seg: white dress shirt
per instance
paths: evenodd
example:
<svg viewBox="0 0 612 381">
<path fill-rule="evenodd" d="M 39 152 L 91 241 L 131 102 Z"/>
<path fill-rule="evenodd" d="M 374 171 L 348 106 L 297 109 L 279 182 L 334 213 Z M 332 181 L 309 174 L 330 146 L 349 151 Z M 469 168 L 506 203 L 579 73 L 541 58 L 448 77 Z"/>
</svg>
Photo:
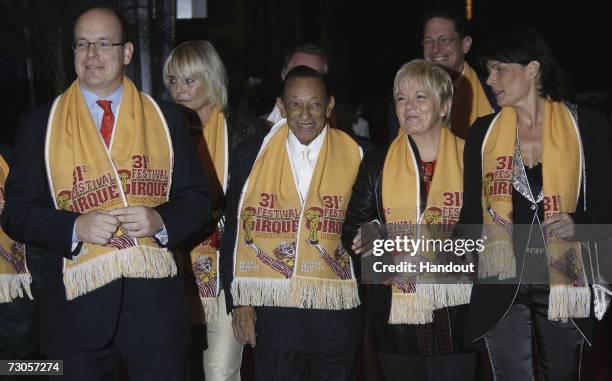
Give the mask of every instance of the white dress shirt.
<svg viewBox="0 0 612 381">
<path fill-rule="evenodd" d="M 316 138 L 308 145 L 301 144 L 295 135 L 289 130 L 287 142 L 287 149 L 297 188 L 300 194 L 303 203 L 306 199 L 316 164 L 328 127 L 326 126 Z"/>
</svg>

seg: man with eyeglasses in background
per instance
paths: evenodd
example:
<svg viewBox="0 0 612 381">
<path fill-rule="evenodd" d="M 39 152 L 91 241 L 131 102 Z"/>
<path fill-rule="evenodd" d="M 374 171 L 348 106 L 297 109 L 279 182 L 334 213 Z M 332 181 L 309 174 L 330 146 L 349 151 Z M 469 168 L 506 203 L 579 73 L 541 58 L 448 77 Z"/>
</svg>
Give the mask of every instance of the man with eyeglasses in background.
<svg viewBox="0 0 612 381">
<path fill-rule="evenodd" d="M 182 111 L 174 104 L 159 102 L 140 92 L 124 74 L 125 67 L 130 63 L 134 48 L 127 38 L 124 19 L 116 12 L 107 8 L 91 8 L 80 14 L 74 27 L 74 63 L 77 79 L 53 103 L 34 110 L 23 119 L 16 145 L 16 157 L 6 184 L 7 201 L 1 224 L 13 239 L 43 248 L 49 253 L 45 258 L 41 304 L 41 347 L 50 360 L 63 360 L 64 380 L 118 380 L 120 362 L 127 367 L 132 380 L 185 380 L 186 350 L 189 340 L 188 322 L 183 295 L 183 282 L 177 275 L 177 267 L 171 249 L 202 227 L 209 213 L 210 201 L 208 186 L 186 127 Z"/>
<path fill-rule="evenodd" d="M 454 93 L 451 115 L 451 130 L 459 137 L 466 138 L 470 127 L 477 117 L 491 114 L 498 109 L 494 95 L 491 90 L 486 84 L 486 77 L 478 75 L 465 59 L 471 47 L 472 43 L 468 22 L 462 14 L 450 8 L 431 9 L 423 18 L 423 38 L 421 42 L 423 49 L 423 55 L 426 61 L 444 67 L 453 79 Z M 399 126 L 394 110 L 389 113 L 389 139 L 393 140 L 397 134 Z"/>
</svg>

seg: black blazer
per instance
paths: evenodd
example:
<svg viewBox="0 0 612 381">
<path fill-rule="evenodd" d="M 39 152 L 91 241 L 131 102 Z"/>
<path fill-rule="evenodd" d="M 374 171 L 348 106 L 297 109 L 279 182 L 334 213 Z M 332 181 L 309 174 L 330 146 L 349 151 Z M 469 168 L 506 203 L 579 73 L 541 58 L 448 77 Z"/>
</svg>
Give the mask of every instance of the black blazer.
<svg viewBox="0 0 612 381">
<path fill-rule="evenodd" d="M 581 190 L 576 212 L 572 214 L 575 224 L 609 224 L 612 220 L 612 203 L 608 197 L 612 184 L 607 166 L 612 160 L 610 153 L 610 131 L 604 116 L 590 109 L 578 107 L 578 123 L 583 145 L 585 159 L 587 198 L 587 213 L 583 211 L 584 194 Z M 467 329 L 467 339 L 471 342 L 476 341 L 489 331 L 505 314 L 512 303 L 518 288 L 518 283 L 515 279 L 497 284 L 475 284 L 472 291 Z M 483 224 L 481 198 L 482 187 L 481 146 L 487 131 L 495 115 L 489 115 L 477 119 L 470 129 L 464 152 L 464 203 L 458 225 Z M 592 341 L 592 325 L 590 319 L 573 319 L 588 340 Z M 513 191 L 513 206 L 514 220 L 520 219 L 519 212 L 530 204 L 520 205 L 522 197 L 518 197 Z M 517 240 L 515 235 L 515 252 L 517 263 L 521 263 L 524 256 L 524 250 L 516 250 Z M 481 233 L 472 229 L 465 229 L 467 235 L 477 239 Z M 542 205 L 538 205 L 539 211 L 543 210 Z"/>
<path fill-rule="evenodd" d="M 44 143 L 50 109 L 50 103 L 34 110 L 22 119 L 15 145 L 15 159 L 6 183 L 6 207 L 2 217 L 2 227 L 15 240 L 39 247 L 46 251 L 43 260 L 43 294 L 41 300 L 41 345 L 44 352 L 58 353 L 98 349 L 109 343 L 114 334 L 121 309 L 122 294 L 126 284 L 130 286 L 130 292 L 138 302 L 129 307 L 139 315 L 139 326 L 130 328 L 135 343 L 146 345 L 150 344 L 187 345 L 189 340 L 188 324 L 183 297 L 183 286 L 181 277 L 157 279 L 119 279 L 99 289 L 70 301 L 66 300 L 62 277 L 62 258 L 71 258 L 72 232 L 78 213 L 55 210 L 48 184 L 44 158 Z M 159 105 L 166 119 L 171 136 L 174 154 L 174 163 L 170 201 L 155 208 L 163 219 L 168 235 L 167 247 L 172 248 L 203 226 L 209 214 L 210 202 L 208 186 L 187 130 L 183 112 L 175 105 L 160 100 Z"/>
<path fill-rule="evenodd" d="M 383 169 L 388 147 L 381 147 L 367 153 L 362 161 L 352 192 L 343 228 L 342 239 L 344 247 L 353 255 L 351 248 L 352 242 L 358 230 L 363 224 L 376 220 L 382 225 L 381 237 L 388 238 L 384 226 L 386 220 L 383 212 L 382 195 L 382 187 Z M 391 288 L 379 283 L 382 279 L 369 279 L 370 291 L 368 301 L 368 311 L 372 314 L 378 352 L 401 354 L 419 354 L 430 353 L 433 339 L 426 340 L 427 335 L 425 325 L 399 324 L 387 324 L 391 306 Z M 445 343 L 438 343 L 438 351 L 444 346 L 450 352 L 464 352 L 464 332 L 466 312 L 466 306 L 457 306 L 438 312 L 437 317 L 447 312 L 449 328 L 437 321 L 432 325 L 442 332 L 441 337 L 445 338 Z M 389 256 L 385 255 L 379 257 L 372 256 L 354 259 L 354 263 L 361 263 L 361 275 L 372 278 L 375 273 L 371 270 L 374 262 L 381 261 L 387 265 L 393 262 Z M 409 138 L 417 162 L 420 161 L 419 152 L 413 140 Z M 419 176 L 421 189 L 424 189 L 423 177 Z M 425 192 L 420 192 L 423 197 L 421 202 L 426 203 Z"/>
<path fill-rule="evenodd" d="M 299 350 L 306 352 L 319 352 L 349 349 L 357 345 L 361 330 L 359 308 L 338 311 L 273 307 L 257 307 L 257 323 L 256 330 L 275 330 L 274 337 L 267 336 L 273 341 L 270 345 L 281 348 Z M 238 225 L 237 217 L 240 198 L 243 186 L 249 175 L 263 141 L 263 136 L 258 136 L 247 140 L 237 146 L 231 161 L 229 185 L 226 196 L 225 226 L 221 250 L 221 269 L 228 314 L 235 308 L 230 290 L 233 277 L 233 253 Z"/>
</svg>

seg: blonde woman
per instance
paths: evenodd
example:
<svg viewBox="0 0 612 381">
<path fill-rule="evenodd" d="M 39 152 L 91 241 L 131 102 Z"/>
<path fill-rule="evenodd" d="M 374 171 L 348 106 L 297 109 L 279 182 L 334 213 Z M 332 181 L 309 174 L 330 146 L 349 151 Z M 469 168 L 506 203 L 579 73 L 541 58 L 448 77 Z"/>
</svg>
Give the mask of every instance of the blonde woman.
<svg viewBox="0 0 612 381">
<path fill-rule="evenodd" d="M 173 99 L 191 112 L 190 129 L 195 142 L 200 160 L 208 177 L 215 203 L 213 210 L 214 224 L 208 227 L 192 238 L 186 249 L 190 252 L 192 290 L 198 294 L 194 304 L 194 320 L 200 323 L 205 322 L 207 347 L 203 356 L 206 380 L 239 380 L 242 351 L 242 344 L 236 341 L 233 334 L 231 319 L 226 310 L 224 291 L 221 287 L 218 252 L 223 223 L 222 209 L 228 178 L 229 159 L 234 147 L 241 141 L 251 136 L 263 133 L 263 127 L 257 123 L 248 121 L 242 118 L 228 106 L 228 75 L 221 59 L 210 41 L 187 41 L 172 51 L 165 63 L 163 71 L 164 81 Z"/>
<path fill-rule="evenodd" d="M 365 156 L 354 186 L 343 230 L 343 243 L 357 254 L 364 254 L 365 226 L 376 220 L 388 238 L 413 234 L 403 228 L 421 224 L 434 225 L 428 230 L 435 235 L 438 226 L 454 224 L 461 208 L 461 196 L 463 189 L 463 140 L 455 136 L 450 129 L 453 84 L 446 70 L 419 59 L 407 63 L 397 72 L 394 82 L 395 109 L 400 125 L 400 133 L 390 146 L 370 152 Z M 387 380 L 404 380 L 408 373 L 416 379 L 439 380 L 474 380 L 476 354 L 463 353 L 463 324 L 466 307 L 458 305 L 468 303 L 471 288 L 470 284 L 451 284 L 442 281 L 421 283 L 421 279 L 401 275 L 389 274 L 387 279 L 368 287 L 367 309 L 370 314 L 380 363 Z M 362 274 L 373 273 L 365 258 L 362 264 Z"/>
</svg>

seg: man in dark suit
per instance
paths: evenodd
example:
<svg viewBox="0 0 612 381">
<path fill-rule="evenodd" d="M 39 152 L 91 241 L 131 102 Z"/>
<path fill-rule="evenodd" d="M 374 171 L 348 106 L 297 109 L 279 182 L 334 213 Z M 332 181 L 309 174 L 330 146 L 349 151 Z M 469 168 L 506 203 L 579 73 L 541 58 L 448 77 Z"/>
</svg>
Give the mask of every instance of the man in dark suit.
<svg viewBox="0 0 612 381">
<path fill-rule="evenodd" d="M 350 380 L 361 325 L 359 301 L 347 307 L 316 307 L 314 302 L 307 297 L 300 308 L 288 307 L 282 297 L 270 302 L 263 302 L 245 303 L 235 299 L 234 293 L 257 294 L 257 281 L 250 283 L 258 274 L 253 274 L 241 285 L 234 271 L 234 262 L 252 262 L 254 268 L 265 268 L 270 264 L 285 268 L 276 258 L 281 254 L 274 252 L 275 257 L 264 253 L 251 261 L 234 259 L 236 242 L 241 242 L 237 230 L 247 230 L 244 215 L 239 216 L 243 187 L 249 178 L 249 184 L 256 183 L 253 167 L 264 140 L 261 136 L 242 142 L 235 150 L 230 171 L 230 181 L 226 198 L 226 220 L 221 253 L 221 267 L 228 311 L 232 313 L 234 333 L 238 341 L 255 347 L 255 371 L 257 380 Z M 322 74 L 307 66 L 297 66 L 288 73 L 284 83 L 283 95 L 277 101 L 284 119 L 266 136 L 267 142 L 280 135 L 283 129 L 288 128 L 287 136 L 281 146 L 286 147 L 286 153 L 272 156 L 272 161 L 285 161 L 294 175 L 281 181 L 295 185 L 304 205 L 309 205 L 308 189 L 316 189 L 327 180 L 332 179 L 350 194 L 354 178 L 347 179 L 332 168 L 325 167 L 323 180 L 316 177 L 314 167 L 327 165 L 333 159 L 322 160 L 327 138 L 331 149 L 342 152 L 345 173 L 353 173 L 359 165 L 361 148 L 343 132 L 327 127 L 334 105 L 334 98 L 330 95 Z M 287 280 L 294 282 L 308 262 L 325 268 L 325 263 L 301 259 L 291 264 L 293 275 Z M 298 243 L 295 258 L 305 255 L 303 227 L 290 240 Z M 343 298 L 337 290 L 326 291 L 316 290 L 310 293 L 320 299 Z M 261 234 L 252 218 L 253 240 L 250 247 L 265 243 L 266 233 Z M 311 244 L 325 222 L 311 219 L 309 224 Z M 274 176 L 270 161 L 262 160 L 260 176 Z M 271 194 L 280 209 L 286 195 L 279 192 Z M 259 190 L 248 189 L 243 198 L 259 194 Z M 271 289 L 278 286 L 273 282 L 264 287 Z M 357 293 L 356 282 L 353 278 L 355 298 Z M 344 139 L 337 145 L 339 137 Z"/>
<path fill-rule="evenodd" d="M 455 135 L 465 139 L 469 128 L 477 117 L 488 115 L 499 110 L 495 97 L 489 86 L 486 86 L 486 77 L 478 75 L 465 59 L 472 45 L 472 39 L 469 23 L 460 10 L 444 6 L 431 8 L 422 18 L 423 33 L 421 44 L 423 48 L 423 58 L 430 63 L 442 66 L 449 74 L 453 81 L 454 93 L 451 117 L 451 129 Z M 387 140 L 391 141 L 396 138 L 399 130 L 399 123 L 392 101 L 388 111 L 389 135 Z"/>
<path fill-rule="evenodd" d="M 176 266 L 171 255 L 164 247 L 171 249 L 202 227 L 209 213 L 210 199 L 207 184 L 185 125 L 182 111 L 172 104 L 154 101 L 138 91 L 124 75 L 125 66 L 130 63 L 134 46 L 127 40 L 125 25 L 121 16 L 111 9 L 93 8 L 81 13 L 74 27 L 74 64 L 78 79 L 53 105 L 62 104 L 71 91 L 75 100 L 59 111 L 47 105 L 31 112 L 22 122 L 15 148 L 15 160 L 6 184 L 7 202 L 1 222 L 5 230 L 14 240 L 41 247 L 51 254 L 45 257 L 41 304 L 41 347 L 50 359 L 64 360 L 64 378 L 72 380 L 114 380 L 118 378 L 119 362 L 126 364 L 132 380 L 185 380 L 186 350 L 189 340 L 187 316 L 184 303 L 182 279 L 176 276 Z M 91 278 L 84 279 L 86 291 L 69 297 L 66 270 L 89 252 L 98 250 L 105 255 L 122 251 L 111 245 L 120 236 L 129 248 L 140 247 L 143 262 L 152 261 L 151 252 L 163 256 L 170 272 L 155 276 L 131 276 L 124 271 L 105 284 L 90 287 Z M 76 163 L 51 162 L 47 159 L 50 152 L 62 153 L 65 149 L 82 150 L 85 160 L 98 155 L 111 164 L 110 197 L 113 207 L 83 208 L 70 198 L 61 203 L 52 185 L 59 177 L 73 182 L 67 196 L 74 198 L 80 175 Z M 156 141 L 158 135 L 163 135 L 161 146 L 169 153 L 168 167 L 158 180 L 166 181 L 163 201 L 143 205 L 133 201 L 134 186 L 128 194 L 115 153 L 119 151 L 134 161 L 134 166 L 127 169 L 135 182 L 135 170 L 158 160 L 159 151 L 151 148 L 139 163 L 132 148 L 137 140 Z M 72 104 L 79 105 L 79 118 L 66 118 L 65 124 L 72 123 L 72 143 L 78 143 L 75 130 L 82 136 L 86 132 L 95 138 L 87 148 L 72 144 L 58 149 L 46 142 L 47 130 L 62 132 L 64 119 L 50 118 L 50 113 L 71 113 Z M 166 132 L 161 134 L 148 123 L 133 124 L 122 122 L 134 117 L 132 109 L 140 108 L 151 115 Z M 150 242 L 145 250 L 142 242 Z M 97 274 L 108 275 L 102 269 Z"/>
</svg>

